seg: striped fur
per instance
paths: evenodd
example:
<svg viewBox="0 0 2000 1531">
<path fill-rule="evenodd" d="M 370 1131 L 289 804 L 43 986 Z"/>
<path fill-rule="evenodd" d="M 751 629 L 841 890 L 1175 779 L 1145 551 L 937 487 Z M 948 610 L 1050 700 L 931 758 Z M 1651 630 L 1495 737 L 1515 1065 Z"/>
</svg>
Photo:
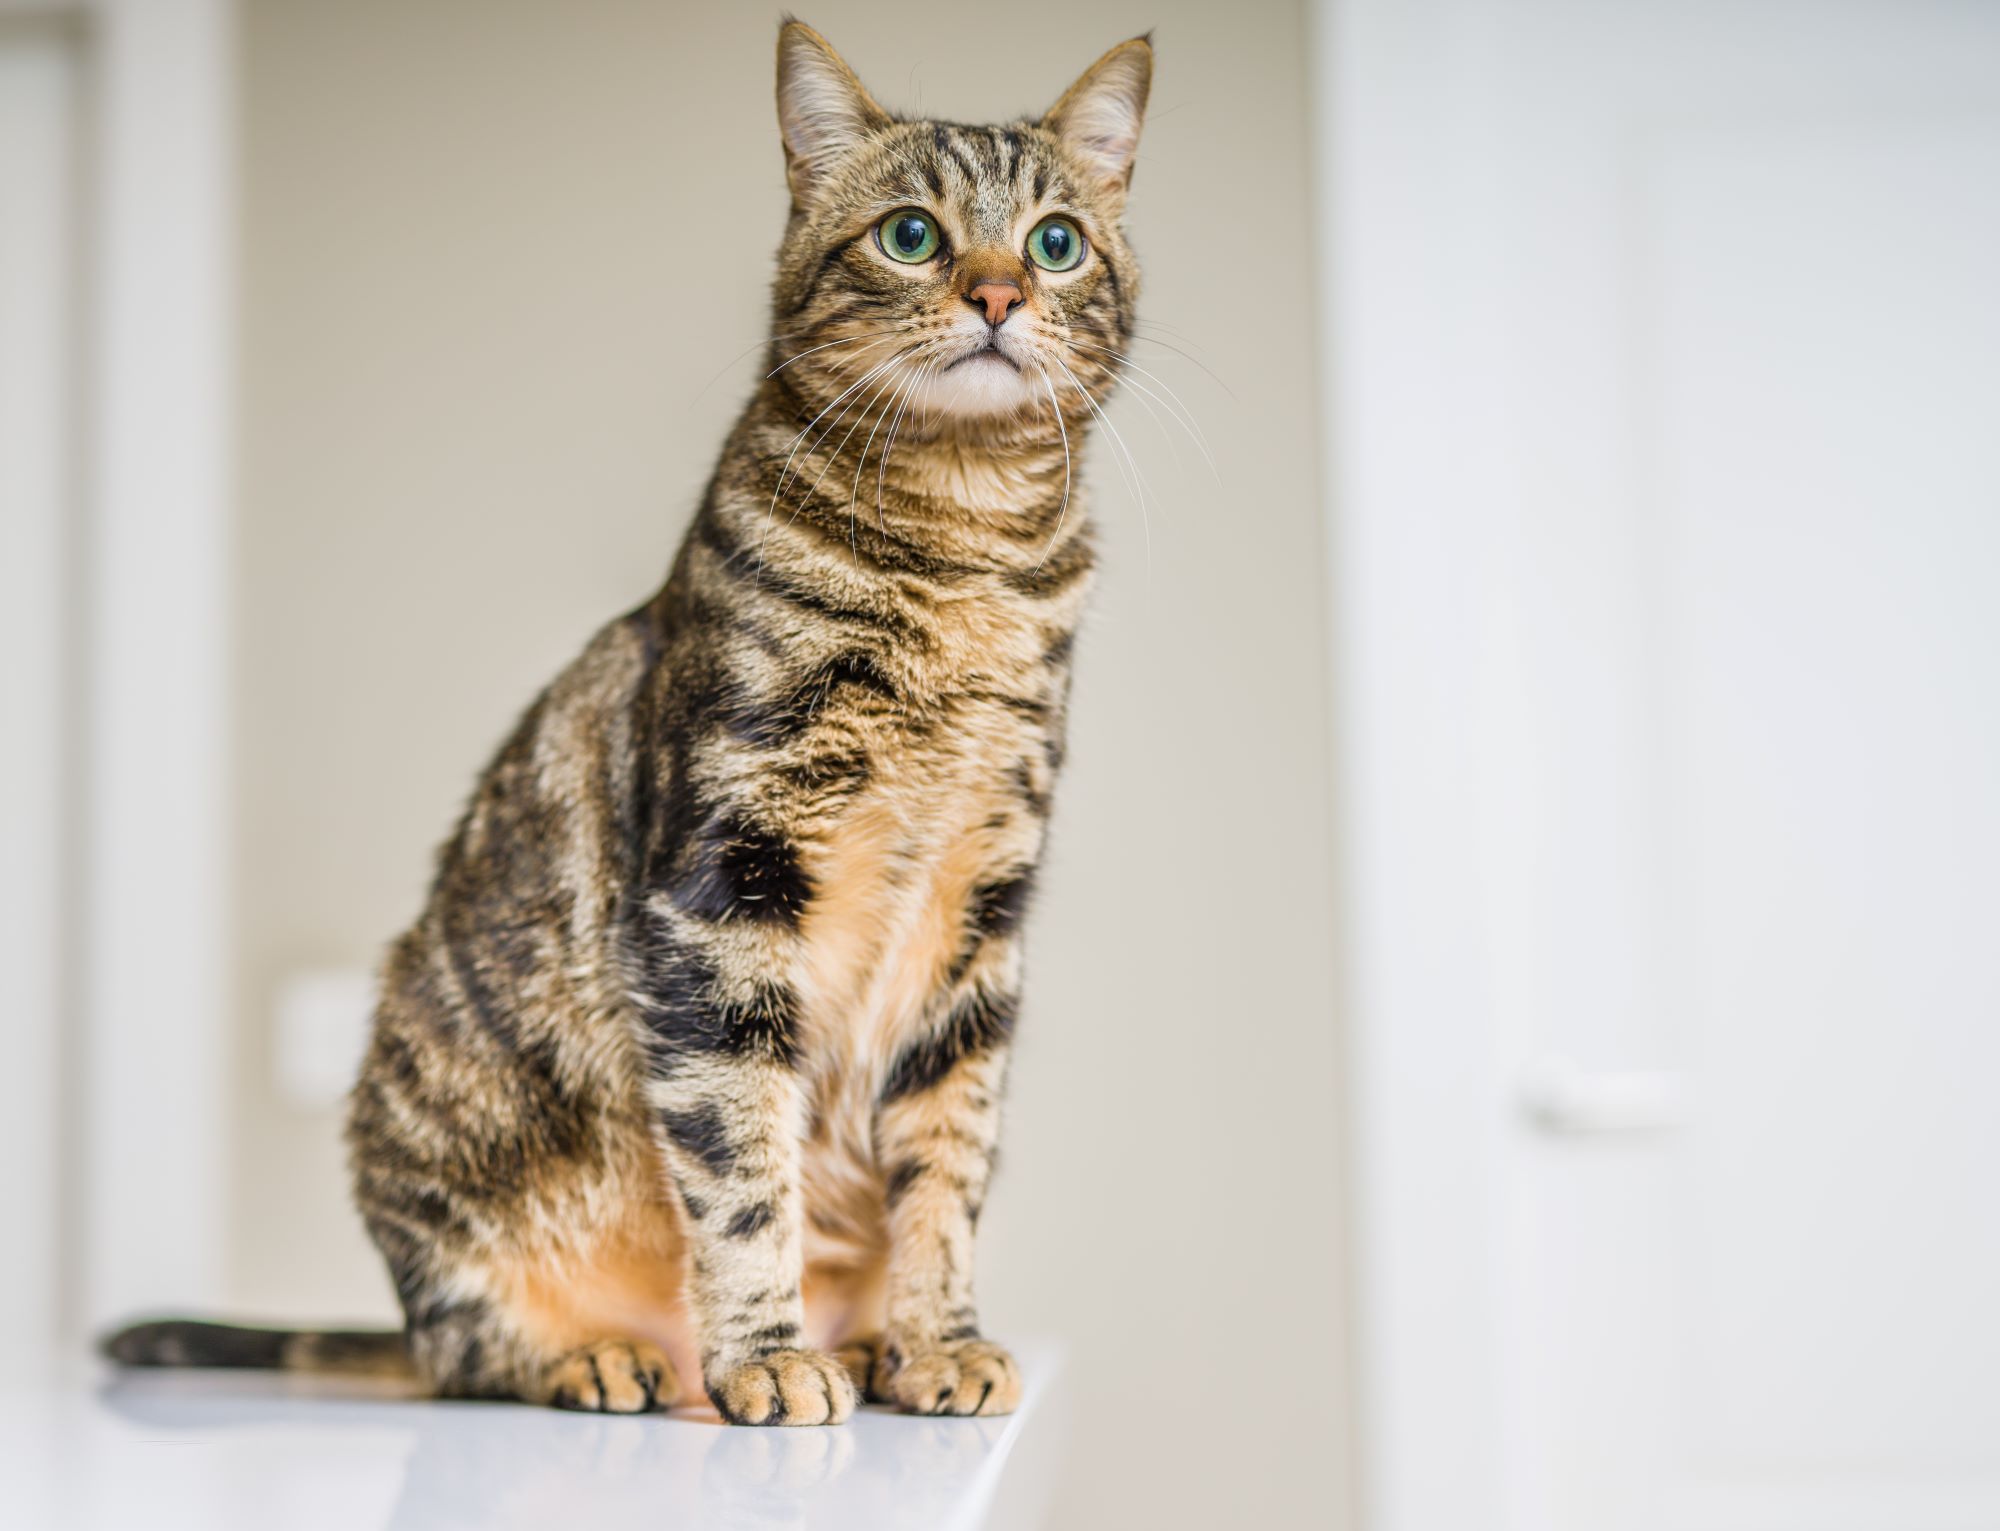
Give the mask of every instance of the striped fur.
<svg viewBox="0 0 2000 1531">
<path fill-rule="evenodd" d="M 605 628 L 529 709 L 479 782 L 417 924 L 394 945 L 348 1131 L 357 1201 L 404 1303 L 408 1362 L 435 1391 L 619 1411 L 663 1406 L 696 1381 L 731 1422 L 837 1423 L 854 1408 L 858 1388 L 910 1411 L 1000 1414 L 1019 1397 L 1014 1362 L 981 1334 L 973 1292 L 973 1235 L 991 1175 L 1022 964 L 1021 930 L 1063 753 L 1071 646 L 1093 566 L 1075 458 L 1128 342 L 1138 274 L 1118 228 L 1152 65 L 1143 39 L 1113 49 L 1043 118 L 984 128 L 891 117 L 811 29 L 789 22 L 779 34 L 779 107 L 794 209 L 779 253 L 767 374 L 736 424 L 663 589 Z M 176 1326 L 170 1359 L 307 1357 L 315 1348 Z M 943 252 L 919 267 L 892 261 L 875 230 L 898 209 L 921 209 L 942 229 Z M 1071 218 L 1087 245 L 1075 270 L 1050 273 L 1027 258 L 1028 232 L 1049 213 Z M 1021 302 L 997 328 L 971 292 L 984 283 L 1017 286 Z M 162 1360 L 157 1328 L 112 1342 L 124 1360 Z"/>
</svg>

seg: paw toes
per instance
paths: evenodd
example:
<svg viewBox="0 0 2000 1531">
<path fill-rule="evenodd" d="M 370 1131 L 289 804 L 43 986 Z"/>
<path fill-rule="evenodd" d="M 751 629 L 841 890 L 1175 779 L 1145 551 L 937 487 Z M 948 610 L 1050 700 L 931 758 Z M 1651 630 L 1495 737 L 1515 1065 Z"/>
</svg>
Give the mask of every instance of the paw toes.
<svg viewBox="0 0 2000 1531">
<path fill-rule="evenodd" d="M 989 1353 L 976 1356 L 962 1367 L 961 1403 L 966 1414 L 993 1415 L 1012 1413 L 1019 1403 L 1021 1387 L 1018 1371 L 1011 1357 L 1004 1351 L 992 1346 Z"/>
<path fill-rule="evenodd" d="M 761 1366 L 737 1368 L 710 1392 L 717 1409 L 729 1423 L 756 1425 L 778 1422 L 772 1418 L 779 1405 L 775 1376 Z"/>
<path fill-rule="evenodd" d="M 923 1414 L 975 1415 L 990 1416 L 1010 1413 L 1019 1405 L 1020 1389 L 1018 1370 L 1010 1355 L 1000 1347 L 982 1340 L 947 1344 L 913 1354 L 891 1370 L 883 1388 L 889 1400 L 907 1412 Z"/>
<path fill-rule="evenodd" d="M 729 1423 L 748 1425 L 813 1425 L 842 1423 L 851 1415 L 857 1399 L 856 1387 L 843 1362 L 833 1356 L 811 1351 L 778 1351 L 729 1369 L 710 1382 L 708 1392 L 717 1409 Z"/>
<path fill-rule="evenodd" d="M 553 1407 L 588 1412 L 635 1414 L 668 1407 L 679 1397 L 678 1381 L 665 1355 L 654 1346 L 636 1342 L 616 1341 L 589 1346 L 567 1357 L 552 1368 L 546 1380 L 549 1402 Z"/>
<path fill-rule="evenodd" d="M 955 1393 L 959 1371 L 951 1357 L 942 1353 L 934 1353 L 911 1360 L 897 1373 L 894 1389 L 898 1403 L 914 1412 L 929 1414 L 945 1412 Z"/>
<path fill-rule="evenodd" d="M 858 1393 L 871 1399 L 875 1399 L 871 1381 L 880 1352 L 880 1340 L 873 1337 L 851 1340 L 833 1352 L 834 1359 L 845 1370 Z"/>
</svg>

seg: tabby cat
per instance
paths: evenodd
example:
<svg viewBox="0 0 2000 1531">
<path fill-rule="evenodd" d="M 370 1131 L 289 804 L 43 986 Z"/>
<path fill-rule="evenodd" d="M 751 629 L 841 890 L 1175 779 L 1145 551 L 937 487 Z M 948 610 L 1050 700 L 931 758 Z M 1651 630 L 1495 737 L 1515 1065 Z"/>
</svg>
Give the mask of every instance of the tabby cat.
<svg viewBox="0 0 2000 1531">
<path fill-rule="evenodd" d="M 815 31 L 791 21 L 779 32 L 777 98 L 792 202 L 774 288 L 768 372 L 735 426 L 663 589 L 603 630 L 530 708 L 483 777 L 440 862 L 423 916 L 393 947 L 348 1129 L 356 1199 L 407 1314 L 402 1333 L 313 1333 L 170 1321 L 125 1329 L 106 1348 L 123 1363 L 409 1370 L 439 1395 L 515 1398 L 614 1414 L 668 1407 L 696 1376 L 724 1419 L 748 1425 L 840 1423 L 863 1396 L 921 1414 L 1005 1414 L 1021 1397 L 1016 1362 L 981 1333 L 973 1296 L 974 1234 L 990 1178 L 1022 969 L 1021 930 L 1063 752 L 1072 643 L 1093 565 L 1073 455 L 1120 371 L 1139 281 L 1120 226 L 1152 70 L 1147 39 L 1112 48 L 1042 118 L 985 128 L 892 117 Z"/>
</svg>

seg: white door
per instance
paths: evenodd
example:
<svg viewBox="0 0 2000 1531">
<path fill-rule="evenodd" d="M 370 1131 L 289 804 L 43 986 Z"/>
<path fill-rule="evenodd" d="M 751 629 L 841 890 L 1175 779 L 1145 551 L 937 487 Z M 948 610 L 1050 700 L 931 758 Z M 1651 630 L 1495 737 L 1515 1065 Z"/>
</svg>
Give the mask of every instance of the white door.
<svg viewBox="0 0 2000 1531">
<path fill-rule="evenodd" d="M 1366 1516 L 1371 1531 L 1993 1531 L 2000 1526 L 2000 5 L 1911 0 L 1837 4 L 1349 0 L 1327 14 L 1319 70 L 1328 101 L 1334 534 L 1351 881 Z"/>
<path fill-rule="evenodd" d="M 223 1305 L 227 987 L 223 980 L 227 630 L 230 68 L 235 27 L 232 0 L 0 0 L 0 1043 L 0 1353 L 80 1357 L 82 1333 L 146 1306 L 211 1308 Z"/>
</svg>

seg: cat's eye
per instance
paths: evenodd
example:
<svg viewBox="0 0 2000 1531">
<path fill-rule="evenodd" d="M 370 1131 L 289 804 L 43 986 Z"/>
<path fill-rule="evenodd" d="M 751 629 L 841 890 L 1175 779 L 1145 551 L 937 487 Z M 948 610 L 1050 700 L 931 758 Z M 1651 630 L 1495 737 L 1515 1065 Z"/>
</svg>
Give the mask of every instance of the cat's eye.
<svg viewBox="0 0 2000 1531">
<path fill-rule="evenodd" d="M 1027 254 L 1036 265 L 1053 272 L 1072 270 L 1081 260 L 1085 249 L 1083 234 L 1072 221 L 1059 217 L 1050 217 L 1037 224 L 1030 234 L 1027 243 Z"/>
<path fill-rule="evenodd" d="M 940 240 L 936 225 L 926 214 L 907 209 L 892 214 L 878 226 L 877 235 L 880 246 L 891 258 L 904 263 L 915 264 L 927 261 L 938 251 Z"/>
</svg>

